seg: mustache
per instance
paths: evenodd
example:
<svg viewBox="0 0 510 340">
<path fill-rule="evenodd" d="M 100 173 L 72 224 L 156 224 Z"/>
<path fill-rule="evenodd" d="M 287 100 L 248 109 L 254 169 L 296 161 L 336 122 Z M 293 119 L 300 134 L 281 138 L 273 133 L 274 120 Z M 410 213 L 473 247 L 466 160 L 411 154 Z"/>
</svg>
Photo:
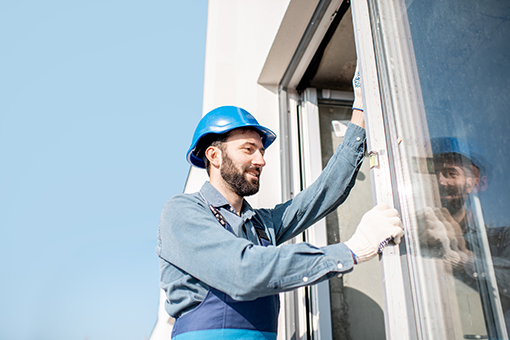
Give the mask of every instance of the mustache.
<svg viewBox="0 0 510 340">
<path fill-rule="evenodd" d="M 262 167 L 256 166 L 247 166 L 244 168 L 244 172 L 251 171 L 253 171 L 257 172 L 257 173 L 259 177 L 262 171 Z"/>
<path fill-rule="evenodd" d="M 462 196 L 464 192 L 465 191 L 461 188 L 457 187 L 439 187 L 439 193 L 441 197 L 446 196 Z"/>
<path fill-rule="evenodd" d="M 459 190 L 455 188 L 446 188 L 441 187 L 439 190 L 440 195 L 449 195 L 447 196 L 454 194 L 458 194 L 459 192 Z"/>
</svg>

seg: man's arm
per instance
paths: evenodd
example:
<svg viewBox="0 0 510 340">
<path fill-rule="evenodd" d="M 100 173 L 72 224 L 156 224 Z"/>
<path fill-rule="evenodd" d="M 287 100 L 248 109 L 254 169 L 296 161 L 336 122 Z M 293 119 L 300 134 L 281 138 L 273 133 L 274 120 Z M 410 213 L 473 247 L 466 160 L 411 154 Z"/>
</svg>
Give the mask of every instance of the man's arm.
<svg viewBox="0 0 510 340">
<path fill-rule="evenodd" d="M 363 101 L 361 88 L 362 84 L 360 73 L 358 69 L 358 64 L 356 68 L 352 83 L 354 94 L 353 111 L 351 121 L 351 123 L 355 124 L 365 129 L 364 114 L 364 105 Z"/>
<path fill-rule="evenodd" d="M 157 254 L 163 260 L 207 285 L 224 292 L 236 300 L 250 300 L 312 284 L 352 270 L 353 260 L 349 248 L 342 243 L 320 248 L 304 243 L 269 247 L 257 246 L 248 240 L 236 236 L 221 226 L 200 198 L 192 195 L 178 195 L 165 204 L 161 215 L 158 239 Z M 171 278 L 163 284 L 170 284 Z M 168 276 L 162 272 L 162 278 Z"/>
<path fill-rule="evenodd" d="M 277 206 L 273 209 L 262 209 L 257 212 L 263 215 L 266 220 L 272 220 L 277 244 L 281 244 L 301 233 L 307 228 L 337 208 L 340 204 L 344 202 L 354 185 L 358 171 L 363 161 L 365 150 L 365 130 L 359 126 L 350 123 L 347 130 L 343 141 L 317 179 L 307 188 L 298 194 L 291 200 Z"/>
<path fill-rule="evenodd" d="M 352 115 L 350 123 L 342 143 L 337 149 L 318 179 L 308 188 L 298 195 L 295 199 L 276 208 L 273 213 L 275 222 L 275 229 L 278 244 L 284 242 L 300 233 L 324 216 L 338 207 L 347 197 L 354 183 L 365 152 L 365 137 L 364 107 L 361 89 L 362 84 L 360 73 L 357 66 L 352 82 L 354 93 L 354 100 L 352 108 Z"/>
</svg>

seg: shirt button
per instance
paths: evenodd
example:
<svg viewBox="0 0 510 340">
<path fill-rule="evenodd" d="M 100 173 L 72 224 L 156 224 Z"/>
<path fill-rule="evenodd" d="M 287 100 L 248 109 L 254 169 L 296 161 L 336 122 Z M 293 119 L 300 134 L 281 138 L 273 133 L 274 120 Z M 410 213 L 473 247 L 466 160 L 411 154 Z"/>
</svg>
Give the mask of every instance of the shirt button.
<svg viewBox="0 0 510 340">
<path fill-rule="evenodd" d="M 308 282 L 309 278 L 308 280 L 308 277 L 304 276 L 306 277 L 303 277 L 303 281 L 306 282 Z"/>
<path fill-rule="evenodd" d="M 362 139 L 359 137 L 357 137 L 356 140 L 359 141 Z"/>
<path fill-rule="evenodd" d="M 342 278 L 343 274 L 340 274 L 336 277 L 341 278 Z"/>
<path fill-rule="evenodd" d="M 342 269 L 343 267 L 342 263 L 338 263 L 337 266 L 338 269 Z"/>
</svg>

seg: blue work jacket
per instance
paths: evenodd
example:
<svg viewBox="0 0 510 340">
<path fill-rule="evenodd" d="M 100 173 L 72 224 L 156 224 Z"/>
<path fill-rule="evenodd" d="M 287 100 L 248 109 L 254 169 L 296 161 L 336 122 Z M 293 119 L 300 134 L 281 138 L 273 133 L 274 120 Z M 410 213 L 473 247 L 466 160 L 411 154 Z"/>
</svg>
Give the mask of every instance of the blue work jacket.
<svg viewBox="0 0 510 340">
<path fill-rule="evenodd" d="M 247 301 L 308 285 L 314 284 L 352 270 L 353 260 L 349 248 L 342 243 L 329 245 L 321 248 L 307 243 L 283 244 L 297 235 L 334 210 L 345 200 L 353 186 L 365 152 L 365 129 L 350 123 L 343 141 L 316 181 L 292 199 L 271 209 L 253 209 L 245 200 L 239 217 L 227 200 L 207 181 L 198 193 L 176 195 L 164 204 L 160 219 L 156 252 L 159 258 L 161 276 L 160 287 L 167 293 L 166 310 L 172 317 L 178 317 L 195 308 L 205 297 L 210 286 L 240 301 Z M 264 247 L 260 244 L 254 224 L 264 228 L 273 246 Z M 225 229 L 217 220 L 210 209 L 209 204 L 218 209 L 233 230 L 233 233 Z"/>
</svg>

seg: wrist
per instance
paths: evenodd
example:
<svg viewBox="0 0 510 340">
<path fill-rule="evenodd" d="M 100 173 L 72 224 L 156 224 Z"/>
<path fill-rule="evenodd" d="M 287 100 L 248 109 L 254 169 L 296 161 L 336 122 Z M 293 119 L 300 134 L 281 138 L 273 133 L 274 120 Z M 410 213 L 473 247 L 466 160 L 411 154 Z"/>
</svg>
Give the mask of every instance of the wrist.
<svg viewBox="0 0 510 340">
<path fill-rule="evenodd" d="M 351 250 L 350 249 L 353 260 L 354 264 L 357 265 L 359 260 L 358 256 Z"/>
<path fill-rule="evenodd" d="M 354 108 L 352 113 L 351 122 L 352 123 L 359 126 L 363 128 L 365 128 L 364 115 L 363 111 L 358 109 L 356 109 Z"/>
<path fill-rule="evenodd" d="M 349 240 L 344 243 L 351 251 L 355 264 L 358 264 L 367 261 L 371 259 L 377 255 L 377 247 L 375 247 L 364 237 L 358 234 L 354 234 Z"/>
</svg>

